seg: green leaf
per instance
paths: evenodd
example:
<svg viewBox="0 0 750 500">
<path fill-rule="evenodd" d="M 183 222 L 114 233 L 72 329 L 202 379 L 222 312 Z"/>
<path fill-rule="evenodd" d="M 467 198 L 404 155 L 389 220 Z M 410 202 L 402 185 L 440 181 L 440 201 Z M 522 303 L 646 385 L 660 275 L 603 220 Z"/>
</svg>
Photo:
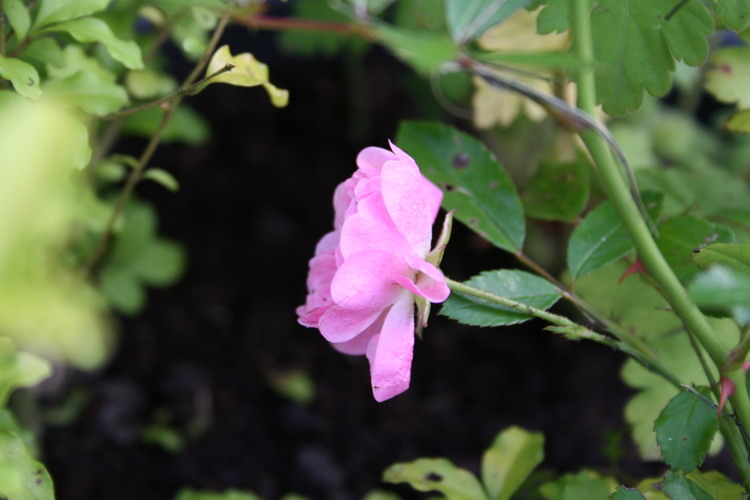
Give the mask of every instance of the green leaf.
<svg viewBox="0 0 750 500">
<path fill-rule="evenodd" d="M 163 239 L 157 239 L 149 244 L 132 265 L 133 272 L 145 282 L 153 286 L 164 287 L 173 284 L 183 273 L 185 266 L 186 258 L 184 249 L 179 244 Z"/>
<path fill-rule="evenodd" d="M 175 111 L 171 120 L 164 131 L 161 143 L 172 143 L 179 142 L 193 146 L 205 143 L 210 136 L 210 127 L 203 117 L 187 104 L 182 103 Z M 122 121 L 122 134 L 131 135 L 149 138 L 154 134 L 159 125 L 163 111 L 157 108 L 150 108 L 143 111 L 129 115 Z"/>
<path fill-rule="evenodd" d="M 336 55 L 346 44 L 346 38 L 334 33 L 307 32 L 300 30 L 287 30 L 279 33 L 279 46 L 285 51 L 291 54 L 310 57 L 314 55 L 331 56 Z M 347 23 L 352 21 L 343 14 L 332 8 L 327 0 L 307 0 L 300 2 L 295 2 L 290 4 L 294 18 L 339 23 Z"/>
<path fill-rule="evenodd" d="M 740 485 L 735 483 L 718 471 L 701 472 L 700 470 L 696 469 L 686 476 L 713 498 L 717 500 L 724 500 L 737 499 L 741 498 L 744 492 L 744 488 Z"/>
<path fill-rule="evenodd" d="M 665 475 L 664 481 L 661 485 L 661 489 L 671 500 L 715 500 L 696 484 L 688 479 L 683 475 L 668 471 Z"/>
<path fill-rule="evenodd" d="M 485 451 L 482 461 L 482 481 L 487 491 L 489 500 L 508 500 L 531 473 L 544 459 L 544 435 L 540 433 L 531 433 L 519 427 L 511 427 L 498 434 L 491 446 Z"/>
<path fill-rule="evenodd" d="M 529 0 L 446 0 L 446 18 L 453 40 L 460 44 L 475 39 L 491 27 L 502 22 L 516 11 L 526 5 Z"/>
<path fill-rule="evenodd" d="M 715 264 L 720 264 L 746 272 L 750 272 L 750 244 L 736 244 L 714 243 L 693 253 L 693 260 L 701 269 L 705 270 Z"/>
<path fill-rule="evenodd" d="M 645 496 L 637 489 L 628 488 L 624 486 L 620 486 L 609 498 L 612 500 L 647 500 Z"/>
<path fill-rule="evenodd" d="M 691 297 L 699 307 L 715 314 L 731 315 L 742 326 L 750 325 L 750 273 L 718 265 L 711 268 L 708 272 L 700 274 L 689 286 L 689 292 Z"/>
<path fill-rule="evenodd" d="M 233 489 L 227 490 L 221 493 L 214 492 L 193 490 L 189 488 L 182 488 L 177 494 L 174 500 L 263 500 L 252 492 Z"/>
<path fill-rule="evenodd" d="M 0 431 L 0 496 L 15 500 L 54 500 L 54 494 L 52 481 L 45 467 L 40 463 L 34 460 L 28 452 L 22 440 L 15 434 L 9 431 Z"/>
<path fill-rule="evenodd" d="M 82 70 L 72 75 L 64 78 L 49 79 L 45 83 L 44 91 L 61 98 L 67 103 L 75 106 L 90 114 L 102 116 L 120 109 L 128 102 L 127 92 L 121 86 L 102 78 L 98 73 Z"/>
<path fill-rule="evenodd" d="M 111 0 L 41 0 L 40 7 L 34 23 L 35 29 L 51 24 L 69 20 L 89 15 L 105 9 Z"/>
<path fill-rule="evenodd" d="M 374 26 L 375 37 L 392 51 L 395 56 L 411 66 L 416 71 L 424 76 L 431 76 L 444 62 L 454 60 L 458 51 L 449 36 L 441 31 L 411 30 L 384 25 Z"/>
<path fill-rule="evenodd" d="M 367 493 L 361 500 L 401 500 L 399 496 L 391 492 L 380 490 L 372 490 Z"/>
<path fill-rule="evenodd" d="M 177 83 L 175 79 L 169 75 L 150 69 L 145 69 L 141 70 L 134 70 L 127 73 L 125 85 L 131 95 L 138 99 L 146 99 L 157 98 L 175 91 L 177 88 Z"/>
<path fill-rule="evenodd" d="M 51 375 L 52 371 L 51 364 L 46 360 L 35 355 L 17 350 L 12 340 L 6 337 L 0 337 L 0 407 L 5 406 L 10 395 L 15 389 L 25 387 L 33 387 Z"/>
<path fill-rule="evenodd" d="M 22 52 L 20 57 L 25 60 L 29 60 L 45 65 L 50 65 L 59 67 L 64 65 L 65 61 L 65 57 L 62 50 L 57 42 L 52 37 L 44 37 L 29 44 Z"/>
<path fill-rule="evenodd" d="M 464 284 L 544 310 L 554 305 L 561 296 L 559 289 L 554 285 L 542 278 L 522 271 L 512 270 L 501 270 L 497 271 L 486 271 L 468 280 Z M 521 313 L 486 300 L 454 292 L 444 304 L 441 309 L 440 314 L 451 318 L 464 324 L 479 326 L 504 326 L 516 324 L 532 319 L 532 315 Z"/>
<path fill-rule="evenodd" d="M 179 183 L 171 173 L 163 169 L 151 167 L 143 174 L 143 179 L 151 180 L 159 184 L 165 188 L 173 192 L 177 192 L 179 189 Z"/>
<path fill-rule="evenodd" d="M 529 10 L 535 10 L 541 6 L 544 5 L 537 18 L 537 32 L 540 34 L 548 34 L 554 32 L 562 32 L 566 31 L 570 28 L 571 16 L 571 2 L 558 0 L 533 0 L 527 8 Z M 593 4 L 595 0 L 588 0 L 589 4 Z"/>
<path fill-rule="evenodd" d="M 728 28 L 737 32 L 744 30 L 750 23 L 750 3 L 745 0 L 717 0 L 714 9 L 716 15 L 719 22 L 724 24 Z"/>
<path fill-rule="evenodd" d="M 478 140 L 449 126 L 428 122 L 406 121 L 401 123 L 397 136 L 397 144 L 415 159 L 423 174 L 438 185 L 444 192 L 443 208 L 456 211 L 455 217 L 495 245 L 510 252 L 516 252 L 522 249 L 525 233 L 525 222 L 522 206 L 511 179 L 492 153 Z"/>
<path fill-rule="evenodd" d="M 688 473 L 703 463 L 718 428 L 718 423 L 716 411 L 690 391 L 683 391 L 670 400 L 654 423 L 656 438 L 665 462 L 674 470 L 680 470 Z M 710 399 L 710 392 L 705 389 L 698 389 L 705 396 Z"/>
<path fill-rule="evenodd" d="M 396 463 L 383 472 L 383 481 L 390 483 L 408 483 L 415 489 L 419 491 L 436 491 L 445 495 L 448 500 L 487 500 L 484 490 L 473 474 L 466 470 L 455 467 L 449 460 L 441 459 L 421 459 L 408 463 Z"/>
<path fill-rule="evenodd" d="M 574 221 L 586 206 L 588 200 L 590 183 L 588 166 L 582 162 L 563 163 L 549 162 L 542 162 L 537 173 L 523 191 L 521 197 L 524 204 L 524 211 L 528 217 L 546 220 Z"/>
<path fill-rule="evenodd" d="M 623 257 L 633 249 L 633 245 L 617 214 L 613 204 L 609 201 L 605 201 L 598 206 L 585 217 L 579 226 L 575 228 L 568 243 L 567 256 L 567 263 L 574 279 L 578 279 Z M 652 218 L 656 218 L 661 208 L 662 197 L 653 193 L 643 193 L 642 197 L 647 210 Z"/>
<path fill-rule="evenodd" d="M 288 104 L 289 94 L 287 90 L 280 89 L 271 84 L 269 80 L 268 66 L 260 62 L 250 53 L 243 53 L 233 56 L 227 44 L 216 50 L 207 66 L 206 73 L 207 77 L 217 72 L 228 65 L 234 66 L 232 69 L 210 79 L 206 84 L 221 83 L 246 87 L 263 86 L 269 95 L 272 103 L 275 107 L 284 107 Z"/>
<path fill-rule="evenodd" d="M 667 220 L 659 226 L 659 236 L 657 240 L 658 247 L 680 280 L 685 283 L 691 280 L 699 271 L 698 267 L 694 264 L 693 259 L 694 252 L 714 242 L 725 243 L 734 241 L 734 235 L 729 231 L 705 220 L 694 216 L 683 216 Z"/>
<path fill-rule="evenodd" d="M 145 293 L 136 276 L 129 269 L 115 268 L 108 268 L 102 274 L 100 278 L 100 284 L 101 290 L 108 303 L 114 308 L 127 315 L 134 315 L 138 313 L 143 309 L 146 299 Z"/>
<path fill-rule="evenodd" d="M 743 133 L 747 134 L 750 133 L 750 109 L 745 109 L 733 114 L 725 124 L 725 127 L 728 131 L 738 133 Z"/>
<path fill-rule="evenodd" d="M 5 79 L 11 81 L 15 90 L 21 95 L 28 98 L 36 100 L 41 96 L 42 92 L 39 86 L 40 79 L 37 70 L 31 65 L 19 59 L 13 58 L 8 58 L 0 56 L 0 77 Z"/>
<path fill-rule="evenodd" d="M 549 500 L 608 500 L 610 495 L 615 488 L 614 482 L 610 479 L 601 477 L 595 472 L 585 470 L 575 474 L 567 474 L 556 481 L 544 484 L 539 490 L 543 497 Z"/>
<path fill-rule="evenodd" d="M 674 7 L 674 2 L 666 0 L 598 0 L 591 13 L 592 35 L 594 40 L 595 72 L 598 98 L 607 114 L 620 115 L 633 111 L 641 105 L 644 87 L 653 96 L 664 96 L 671 87 L 671 71 L 675 69 L 674 59 L 682 60 L 693 67 L 702 64 L 708 54 L 709 45 L 705 37 L 714 30 L 713 18 L 703 2 L 686 2 L 667 22 L 666 17 Z"/>
<path fill-rule="evenodd" d="M 19 42 L 25 38 L 31 24 L 30 15 L 28 9 L 24 4 L 22 0 L 4 0 L 3 9 L 16 35 L 17 40 Z"/>
<path fill-rule="evenodd" d="M 111 56 L 130 69 L 142 69 L 143 65 L 141 51 L 137 43 L 120 39 L 116 37 L 107 23 L 100 19 L 88 17 L 56 24 L 45 28 L 42 32 L 66 32 L 79 42 L 84 43 L 98 42 L 104 45 Z"/>
</svg>

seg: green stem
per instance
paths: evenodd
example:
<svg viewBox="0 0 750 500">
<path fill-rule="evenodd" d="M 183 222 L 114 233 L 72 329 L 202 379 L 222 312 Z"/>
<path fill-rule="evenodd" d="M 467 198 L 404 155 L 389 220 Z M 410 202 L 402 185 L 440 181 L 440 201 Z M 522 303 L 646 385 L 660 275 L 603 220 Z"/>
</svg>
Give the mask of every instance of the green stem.
<svg viewBox="0 0 750 500">
<path fill-rule="evenodd" d="M 450 289 L 461 294 L 476 297 L 524 314 L 533 316 L 548 322 L 565 331 L 551 327 L 551 331 L 599 343 L 623 352 L 636 360 L 648 369 L 658 373 L 678 388 L 681 388 L 679 380 L 656 360 L 647 355 L 634 349 L 625 343 L 593 331 L 565 317 L 501 296 L 446 278 L 447 283 Z"/>
<path fill-rule="evenodd" d="M 583 131 L 581 136 L 597 167 L 604 186 L 636 248 L 640 259 L 684 324 L 694 335 L 706 351 L 717 369 L 723 366 L 730 351 L 717 338 L 707 320 L 690 298 L 687 292 L 664 258 L 643 219 L 619 168 L 605 143 L 592 131 Z M 594 61 L 594 56 L 589 13 L 590 3 L 585 0 L 573 0 L 574 51 L 583 61 Z M 578 107 L 595 117 L 596 94 L 594 77 L 590 65 L 579 70 L 577 82 Z M 746 391 L 738 390 L 733 400 L 739 419 L 745 427 L 750 429 L 750 402 Z M 737 379 L 745 377 L 739 369 L 727 374 L 738 387 L 745 382 Z"/>
<path fill-rule="evenodd" d="M 0 56 L 4 57 L 6 54 L 5 25 L 5 19 L 3 0 L 0 0 Z"/>
<path fill-rule="evenodd" d="M 176 91 L 153 101 L 105 115 L 100 118 L 103 120 L 114 120 L 155 107 L 164 105 L 188 95 L 192 95 L 201 88 L 200 86 L 221 74 L 231 71 L 234 67 L 232 64 L 227 64 L 215 72 L 196 82 L 186 86 L 183 86 Z"/>
</svg>

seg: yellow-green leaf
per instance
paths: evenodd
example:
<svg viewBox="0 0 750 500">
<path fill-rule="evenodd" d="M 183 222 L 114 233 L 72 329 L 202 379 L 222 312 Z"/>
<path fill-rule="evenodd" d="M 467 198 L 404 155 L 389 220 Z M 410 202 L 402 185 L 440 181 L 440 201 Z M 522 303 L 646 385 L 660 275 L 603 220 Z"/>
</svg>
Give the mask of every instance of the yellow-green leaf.
<svg viewBox="0 0 750 500">
<path fill-rule="evenodd" d="M 233 56 L 228 45 L 224 45 L 215 52 L 206 70 L 206 77 L 214 74 L 229 65 L 233 68 L 210 79 L 206 84 L 217 83 L 226 83 L 231 85 L 247 87 L 263 86 L 268 93 L 273 105 L 277 107 L 285 107 L 288 103 L 289 95 L 287 90 L 280 89 L 270 84 L 268 66 L 260 62 L 251 53 L 243 53 Z"/>
<path fill-rule="evenodd" d="M 32 99 L 37 99 L 41 96 L 42 92 L 39 86 L 39 76 L 37 70 L 31 65 L 19 59 L 13 58 L 8 58 L 0 56 L 0 77 L 10 81 L 17 92 L 23 96 Z"/>
</svg>

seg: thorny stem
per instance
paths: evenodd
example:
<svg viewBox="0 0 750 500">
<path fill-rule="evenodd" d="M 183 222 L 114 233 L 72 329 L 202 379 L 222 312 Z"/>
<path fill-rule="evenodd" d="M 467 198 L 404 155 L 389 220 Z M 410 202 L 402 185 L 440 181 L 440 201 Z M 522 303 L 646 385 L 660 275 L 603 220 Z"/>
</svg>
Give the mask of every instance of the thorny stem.
<svg viewBox="0 0 750 500">
<path fill-rule="evenodd" d="M 262 29 L 276 31 L 305 31 L 326 32 L 341 35 L 351 35 L 360 37 L 369 40 L 373 38 L 372 32 L 364 25 L 330 22 L 306 19 L 286 18 L 282 18 L 267 16 L 233 14 L 232 21 L 250 28 Z"/>
<path fill-rule="evenodd" d="M 167 127 L 184 95 L 178 95 L 173 101 L 162 103 L 166 109 L 159 126 L 144 150 L 136 166 L 131 172 L 112 212 L 104 231 L 92 253 L 84 264 L 82 271 L 84 275 L 88 275 L 96 264 L 106 251 L 116 223 L 135 187 L 156 150 Z M 215 49 L 229 21 L 229 16 L 225 15 L 218 24 L 204 54 L 193 70 L 183 83 L 181 88 L 190 87 L 204 69 Z"/>
<path fill-rule="evenodd" d="M 225 66 L 208 76 L 188 86 L 183 86 L 176 91 L 153 101 L 105 115 L 100 119 L 105 120 L 116 120 L 132 114 L 169 103 L 187 95 L 193 95 L 203 84 L 221 74 L 231 71 L 234 67 L 232 64 L 226 64 Z"/>
<path fill-rule="evenodd" d="M 524 314 L 533 316 L 548 322 L 557 327 L 565 329 L 565 332 L 559 332 L 579 338 L 593 341 L 610 347 L 629 355 L 648 369 L 657 372 L 674 385 L 679 388 L 679 380 L 657 361 L 647 355 L 634 349 L 625 343 L 604 335 L 578 324 L 564 316 L 559 315 L 501 296 L 446 278 L 446 282 L 451 290 L 461 294 L 470 296 L 485 300 Z"/>
<path fill-rule="evenodd" d="M 616 209 L 619 217 L 629 234 L 646 269 L 656 282 L 688 330 L 692 332 L 706 351 L 716 368 L 724 367 L 729 351 L 716 336 L 707 320 L 689 297 L 685 289 L 664 258 L 644 221 L 616 163 L 605 143 L 593 131 L 582 131 L 580 135 L 598 168 L 603 185 Z M 593 61 L 593 43 L 589 15 L 589 2 L 585 0 L 573 0 L 573 16 L 574 50 L 583 61 Z M 732 400 L 734 409 L 744 427 L 750 430 L 750 400 L 745 389 L 744 374 L 740 369 L 724 374 L 733 380 L 738 390 Z M 594 117 L 596 97 L 594 77 L 590 67 L 579 71 L 577 82 L 579 107 Z M 741 470 L 747 465 L 738 463 Z M 732 435 L 728 434 L 726 439 L 732 439 Z"/>
</svg>

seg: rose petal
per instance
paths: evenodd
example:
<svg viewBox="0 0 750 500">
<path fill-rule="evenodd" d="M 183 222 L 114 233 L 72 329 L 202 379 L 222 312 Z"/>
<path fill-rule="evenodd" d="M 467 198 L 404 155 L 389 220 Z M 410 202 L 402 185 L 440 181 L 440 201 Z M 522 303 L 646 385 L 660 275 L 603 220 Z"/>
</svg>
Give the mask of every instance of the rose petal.
<svg viewBox="0 0 750 500">
<path fill-rule="evenodd" d="M 382 402 L 403 392 L 409 388 L 414 339 L 414 303 L 410 294 L 403 294 L 387 313 L 381 333 L 373 337 L 368 347 L 367 356 L 371 366 L 371 379 L 374 397 L 378 402 Z"/>
<path fill-rule="evenodd" d="M 411 247 L 404 237 L 387 221 L 371 218 L 363 214 L 357 213 L 346 220 L 342 228 L 340 243 L 341 255 L 345 260 L 354 254 L 370 250 L 381 250 L 395 255 L 408 254 L 412 253 Z"/>
<path fill-rule="evenodd" d="M 349 341 L 361 333 L 376 321 L 382 312 L 381 310 L 359 309 L 350 309 L 344 308 L 334 305 L 321 316 L 318 322 L 318 327 L 323 337 L 328 341 L 334 343 L 340 343 Z"/>
<path fill-rule="evenodd" d="M 414 162 L 413 158 L 401 149 L 394 144 L 390 139 L 389 141 L 389 145 L 392 151 L 399 161 L 409 161 Z"/>
<path fill-rule="evenodd" d="M 397 159 L 396 158 L 395 154 L 385 149 L 377 147 L 367 147 L 360 152 L 357 157 L 356 162 L 359 168 L 368 176 L 378 175 L 380 170 L 385 162 Z"/>
<path fill-rule="evenodd" d="M 392 278 L 408 272 L 408 266 L 396 256 L 388 252 L 377 250 L 371 250 L 354 254 L 348 257 L 338 269 L 331 283 L 331 295 L 336 305 L 348 309 L 363 309 L 375 311 L 381 311 L 391 305 L 402 289 Z"/>
<path fill-rule="evenodd" d="M 349 341 L 337 343 L 331 343 L 332 346 L 340 352 L 351 355 L 364 355 L 367 351 L 367 347 L 371 339 L 381 331 L 386 315 L 386 313 L 382 313 L 375 322 Z"/>
<path fill-rule="evenodd" d="M 440 303 L 446 300 L 450 294 L 450 290 L 447 285 L 445 277 L 440 269 L 422 259 L 407 257 L 407 263 L 412 271 L 411 273 L 394 278 L 396 282 L 413 293 L 423 297 L 433 303 Z M 416 281 L 413 279 L 416 274 Z"/>
<path fill-rule="evenodd" d="M 418 167 L 413 162 L 403 161 L 385 163 L 381 172 L 381 185 L 383 201 L 388 212 L 395 225 L 409 242 L 415 252 L 421 257 L 425 257 L 429 251 L 433 225 L 442 199 L 442 192 L 421 174 Z"/>
</svg>

